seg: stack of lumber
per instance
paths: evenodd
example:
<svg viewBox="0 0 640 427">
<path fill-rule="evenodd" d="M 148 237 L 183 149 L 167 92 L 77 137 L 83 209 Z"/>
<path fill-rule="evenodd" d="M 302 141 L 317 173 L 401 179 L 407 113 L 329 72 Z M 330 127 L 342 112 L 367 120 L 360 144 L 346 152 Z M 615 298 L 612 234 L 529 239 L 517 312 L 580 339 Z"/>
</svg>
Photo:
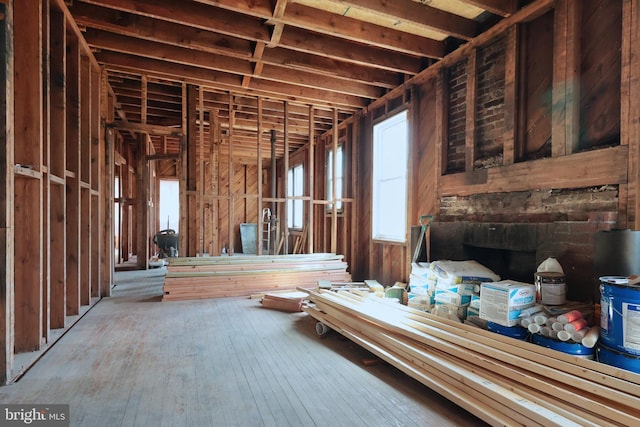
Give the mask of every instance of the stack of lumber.
<svg viewBox="0 0 640 427">
<path fill-rule="evenodd" d="M 294 296 L 280 295 L 267 293 L 262 299 L 261 303 L 263 307 L 282 311 L 291 312 L 301 312 L 302 310 L 303 301 L 304 297 Z"/>
<path fill-rule="evenodd" d="M 351 277 L 347 270 L 348 264 L 344 262 L 342 255 L 328 254 L 308 254 L 300 255 L 271 256 L 267 255 L 257 256 L 244 255 L 236 256 L 170 258 L 164 283 L 164 301 L 184 300 L 238 296 L 248 296 L 257 292 L 277 290 L 294 290 L 298 287 L 316 288 L 319 280 L 340 281 L 350 281 Z"/>
<path fill-rule="evenodd" d="M 540 346 L 489 332 L 473 326 L 457 323 L 397 304 L 389 304 L 360 292 L 333 292 L 320 290 L 309 292 L 309 300 L 315 304 L 302 308 L 305 312 L 444 396 L 491 425 L 595 426 L 610 425 L 640 425 L 640 375 L 590 360 L 583 359 Z"/>
</svg>

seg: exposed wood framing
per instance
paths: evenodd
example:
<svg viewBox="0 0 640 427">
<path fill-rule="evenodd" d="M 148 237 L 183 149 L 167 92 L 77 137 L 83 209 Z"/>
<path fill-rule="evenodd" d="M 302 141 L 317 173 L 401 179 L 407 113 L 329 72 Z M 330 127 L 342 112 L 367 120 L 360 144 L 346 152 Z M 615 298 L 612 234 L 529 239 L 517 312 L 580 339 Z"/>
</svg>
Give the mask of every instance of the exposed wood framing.
<svg viewBox="0 0 640 427">
<path fill-rule="evenodd" d="M 333 114 L 333 122 L 332 143 L 331 148 L 333 155 L 332 170 L 326 173 L 331 173 L 332 179 L 332 197 L 331 222 L 330 245 L 330 251 L 335 254 L 337 250 L 337 244 L 338 222 L 337 213 L 338 213 L 336 200 L 337 190 L 337 154 L 339 137 L 338 118 L 338 111 L 334 107 Z"/>
<path fill-rule="evenodd" d="M 307 169 L 309 178 L 308 185 L 310 199 L 307 204 L 308 220 L 307 231 L 308 229 L 307 246 L 306 251 L 310 254 L 314 252 L 314 239 L 315 219 L 314 210 L 315 208 L 314 201 L 316 197 L 315 185 L 315 177 L 316 173 L 315 166 L 315 150 L 316 142 L 314 137 L 315 133 L 314 124 L 314 109 L 313 105 L 309 105 L 309 130 L 308 155 L 308 165 Z"/>
<path fill-rule="evenodd" d="M 66 295 L 66 305 L 67 315 L 78 315 L 80 311 L 80 214 L 80 193 L 81 189 L 80 168 L 80 48 L 77 35 L 67 31 L 67 76 L 66 80 L 67 96 L 67 117 L 66 169 L 65 173 L 66 179 L 67 202 L 66 209 L 66 268 L 67 272 Z"/>
<path fill-rule="evenodd" d="M 257 169 L 257 190 L 258 194 L 257 207 L 257 234 L 256 238 L 257 250 L 257 255 L 263 255 L 265 233 L 264 235 L 265 224 L 264 219 L 271 220 L 268 218 L 264 218 L 262 213 L 263 207 L 263 169 L 262 142 L 264 129 L 263 128 L 263 101 L 261 97 L 258 97 L 257 102 L 257 136 L 256 147 Z M 268 238 L 270 244 L 270 229 L 266 238 Z"/>
<path fill-rule="evenodd" d="M 143 133 L 139 133 L 138 138 L 136 174 L 136 240 L 137 266 L 141 269 L 148 269 L 150 256 L 149 251 L 149 219 L 150 183 L 149 162 L 145 159 L 149 152 L 149 145 L 147 135 Z"/>
<path fill-rule="evenodd" d="M 477 74 L 477 48 L 471 51 L 467 63 L 467 69 L 466 73 L 467 77 L 466 90 L 466 122 L 465 127 L 466 131 L 465 144 L 465 170 L 470 171 L 474 169 L 475 155 L 476 131 L 475 133 L 476 111 Z M 418 123 L 417 120 L 413 123 Z"/>
<path fill-rule="evenodd" d="M 512 26 L 507 32 L 507 40 L 505 66 L 505 89 L 504 100 L 505 122 L 505 132 L 503 146 L 503 165 L 509 165 L 514 163 L 516 159 L 517 145 L 524 144 L 523 140 L 517 140 L 518 124 L 519 101 L 518 78 L 518 38 L 519 31 L 516 26 Z M 474 73 L 469 75 L 475 75 L 475 68 Z M 469 171 L 474 169 L 466 169 Z"/>
<path fill-rule="evenodd" d="M 640 0 L 626 0 L 623 2 L 622 47 L 621 51 L 622 57 L 621 119 L 621 144 L 628 147 L 628 185 L 622 185 L 619 197 L 619 222 L 622 227 L 626 227 L 640 231 L 640 101 Z"/>
<path fill-rule="evenodd" d="M 43 282 L 42 243 L 43 235 L 42 216 L 43 212 L 41 175 L 32 177 L 20 175 L 15 178 L 15 195 L 14 199 L 15 217 L 15 282 L 21 285 L 15 287 L 15 352 L 31 351 L 40 349 L 43 332 L 41 315 L 42 311 L 42 286 Z M 15 145 L 14 162 L 34 171 L 41 171 L 43 164 L 42 154 L 43 140 L 43 113 L 42 14 L 42 0 L 30 2 L 18 2 L 14 7 L 15 93 L 20 95 L 15 97 L 15 139 L 21 143 Z"/>
<path fill-rule="evenodd" d="M 0 153 L 0 180 L 3 184 L 0 189 L 0 339 L 4 344 L 4 348 L 0 349 L 0 382 L 4 384 L 11 376 L 15 331 L 14 327 L 15 317 L 14 279 L 15 275 L 14 262 L 14 210 L 12 201 L 14 200 L 14 148 L 15 144 L 14 135 L 14 82 L 13 29 L 13 2 L 0 2 L 0 12 L 4 16 L 0 23 L 0 137 L 2 141 Z"/>
<path fill-rule="evenodd" d="M 581 2 L 566 0 L 562 0 L 556 3 L 554 18 L 554 50 L 553 91 L 552 134 L 552 153 L 554 157 L 572 154 L 577 151 L 579 138 L 580 92 L 580 14 Z"/>
</svg>

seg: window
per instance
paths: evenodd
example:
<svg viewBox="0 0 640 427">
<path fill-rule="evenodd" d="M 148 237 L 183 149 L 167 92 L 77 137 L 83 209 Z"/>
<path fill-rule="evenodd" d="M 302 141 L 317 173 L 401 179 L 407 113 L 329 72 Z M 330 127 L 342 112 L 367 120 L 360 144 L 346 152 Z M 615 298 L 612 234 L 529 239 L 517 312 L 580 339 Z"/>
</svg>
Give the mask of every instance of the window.
<svg viewBox="0 0 640 427">
<path fill-rule="evenodd" d="M 343 157 L 343 145 L 338 145 L 336 153 L 336 199 L 340 199 L 343 198 L 343 178 L 344 174 Z M 327 163 L 326 175 L 327 179 L 326 184 L 326 200 L 330 202 L 333 198 L 332 196 L 333 188 L 333 150 L 330 146 L 327 153 Z M 343 201 L 336 201 L 336 207 L 338 211 L 342 211 Z M 328 211 L 332 210 L 333 207 L 331 203 L 326 206 Z"/>
<path fill-rule="evenodd" d="M 287 195 L 289 197 L 299 197 L 303 196 L 304 187 L 303 166 L 304 165 L 300 164 L 288 170 Z M 299 199 L 287 199 L 288 227 L 290 228 L 299 229 L 303 229 L 303 200 Z"/>
<path fill-rule="evenodd" d="M 406 239 L 406 217 L 408 142 L 408 133 L 407 114 L 406 110 L 400 113 L 374 125 L 373 130 L 373 198 L 372 221 L 374 239 L 400 242 L 404 243 Z"/>
</svg>

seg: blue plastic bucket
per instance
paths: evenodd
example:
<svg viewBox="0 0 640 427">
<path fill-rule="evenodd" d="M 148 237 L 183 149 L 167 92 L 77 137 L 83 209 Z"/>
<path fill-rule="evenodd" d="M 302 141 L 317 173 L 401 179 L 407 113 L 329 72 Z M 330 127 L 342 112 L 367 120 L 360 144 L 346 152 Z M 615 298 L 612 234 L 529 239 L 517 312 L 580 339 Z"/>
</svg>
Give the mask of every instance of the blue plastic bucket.
<svg viewBox="0 0 640 427">
<path fill-rule="evenodd" d="M 603 344 L 612 349 L 631 354 L 640 355 L 640 285 L 628 285 L 628 278 L 617 276 L 604 276 L 600 278 L 601 306 L 601 329 L 600 338 Z"/>
<path fill-rule="evenodd" d="M 493 332 L 513 338 L 517 339 L 526 340 L 528 337 L 529 333 L 527 329 L 520 326 L 507 327 L 493 322 L 487 321 L 487 330 Z"/>
<path fill-rule="evenodd" d="M 640 373 L 640 356 L 618 351 L 619 350 L 612 349 L 603 344 L 599 344 L 597 350 L 597 358 L 599 362 L 637 373 Z"/>
<path fill-rule="evenodd" d="M 569 341 L 565 342 L 555 339 L 543 336 L 539 334 L 532 334 L 532 343 L 558 351 L 569 354 L 574 356 L 594 360 L 595 350 L 594 348 L 587 348 L 580 343 L 570 342 Z"/>
</svg>

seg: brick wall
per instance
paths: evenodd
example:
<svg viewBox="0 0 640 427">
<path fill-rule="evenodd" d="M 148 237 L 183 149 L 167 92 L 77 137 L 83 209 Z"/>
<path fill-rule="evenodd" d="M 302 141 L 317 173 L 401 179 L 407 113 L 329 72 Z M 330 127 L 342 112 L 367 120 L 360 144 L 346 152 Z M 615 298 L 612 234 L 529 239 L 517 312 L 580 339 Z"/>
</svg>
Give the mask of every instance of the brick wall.
<svg viewBox="0 0 640 427">
<path fill-rule="evenodd" d="M 477 52 L 477 88 L 476 111 L 476 167 L 496 166 L 501 164 L 501 157 L 503 149 L 504 121 L 504 98 L 506 38 L 500 38 L 493 43 L 484 47 L 479 48 Z M 498 159 L 499 161 L 488 161 L 491 159 Z"/>
<path fill-rule="evenodd" d="M 524 280 L 533 283 L 533 275 L 538 264 L 550 256 L 557 258 L 564 270 L 568 287 L 568 299 L 582 301 L 596 301 L 598 297 L 598 282 L 594 267 L 594 237 L 597 233 L 616 228 L 618 193 L 617 186 L 609 186 L 600 188 L 484 194 L 479 194 L 467 197 L 442 197 L 439 219 L 430 227 L 431 260 L 442 259 L 464 260 L 481 258 L 487 253 L 486 263 L 496 258 L 524 260 L 529 260 L 527 265 L 512 266 L 508 271 L 525 270 Z M 503 270 L 497 272 L 504 279 L 516 279 Z"/>
<path fill-rule="evenodd" d="M 466 106 L 467 80 L 467 60 L 458 63 L 449 68 L 447 73 L 448 79 L 447 83 L 449 96 L 448 101 L 448 133 L 447 164 L 446 173 L 452 173 L 464 171 L 465 164 Z"/>
</svg>

